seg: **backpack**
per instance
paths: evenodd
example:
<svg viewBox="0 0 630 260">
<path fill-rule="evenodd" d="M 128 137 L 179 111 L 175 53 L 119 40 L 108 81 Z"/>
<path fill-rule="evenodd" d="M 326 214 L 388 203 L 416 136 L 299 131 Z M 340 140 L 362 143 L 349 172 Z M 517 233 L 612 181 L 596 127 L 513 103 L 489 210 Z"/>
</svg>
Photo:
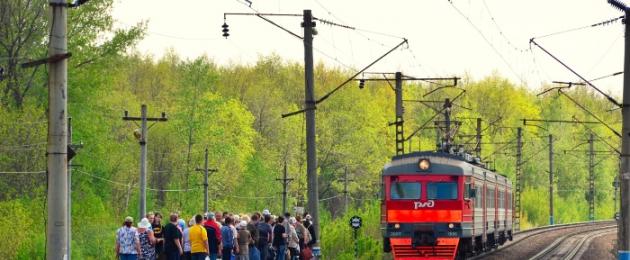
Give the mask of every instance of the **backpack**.
<svg viewBox="0 0 630 260">
<path fill-rule="evenodd" d="M 221 231 L 223 243 L 223 247 L 225 248 L 229 248 L 235 246 L 233 245 L 234 239 L 234 235 L 230 227 L 228 226 L 223 226 L 222 228 L 221 226 Z"/>
<path fill-rule="evenodd" d="M 218 246 L 220 241 L 218 241 L 217 237 L 216 232 L 220 232 L 214 229 L 216 228 L 209 226 L 204 226 L 207 232 L 208 242 L 209 248 L 211 252 L 218 252 Z"/>
</svg>

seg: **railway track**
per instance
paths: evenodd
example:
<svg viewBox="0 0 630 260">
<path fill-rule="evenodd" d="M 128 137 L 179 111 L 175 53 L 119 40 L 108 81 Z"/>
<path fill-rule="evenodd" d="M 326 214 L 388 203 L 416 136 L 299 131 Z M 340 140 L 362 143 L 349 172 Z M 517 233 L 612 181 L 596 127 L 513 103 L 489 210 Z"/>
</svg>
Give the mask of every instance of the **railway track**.
<svg viewBox="0 0 630 260">
<path fill-rule="evenodd" d="M 599 221 L 597 222 L 591 222 L 568 224 L 532 229 L 515 233 L 513 241 L 509 242 L 495 250 L 475 256 L 468 259 L 509 259 L 513 258 L 538 259 L 578 259 L 586 250 L 591 241 L 598 236 L 609 234 L 616 231 L 616 223 L 613 221 Z"/>
<path fill-rule="evenodd" d="M 550 245 L 530 259 L 531 260 L 554 259 L 573 259 L 575 258 L 582 247 L 590 238 L 616 231 L 616 225 L 611 225 L 594 230 L 590 230 L 575 232 L 558 238 Z"/>
</svg>

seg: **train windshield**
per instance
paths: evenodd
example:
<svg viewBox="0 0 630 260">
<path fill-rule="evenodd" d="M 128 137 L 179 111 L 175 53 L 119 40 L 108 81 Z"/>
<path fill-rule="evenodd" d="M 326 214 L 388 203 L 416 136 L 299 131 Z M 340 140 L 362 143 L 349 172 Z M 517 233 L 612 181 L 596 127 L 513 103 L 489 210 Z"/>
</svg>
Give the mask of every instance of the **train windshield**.
<svg viewBox="0 0 630 260">
<path fill-rule="evenodd" d="M 418 182 L 392 182 L 390 189 L 390 193 L 391 199 L 419 199 L 421 194 L 421 184 Z"/>
<path fill-rule="evenodd" d="M 457 199 L 458 192 L 457 191 L 457 182 L 431 182 L 427 184 L 427 193 L 428 199 L 446 200 L 450 200 Z"/>
</svg>

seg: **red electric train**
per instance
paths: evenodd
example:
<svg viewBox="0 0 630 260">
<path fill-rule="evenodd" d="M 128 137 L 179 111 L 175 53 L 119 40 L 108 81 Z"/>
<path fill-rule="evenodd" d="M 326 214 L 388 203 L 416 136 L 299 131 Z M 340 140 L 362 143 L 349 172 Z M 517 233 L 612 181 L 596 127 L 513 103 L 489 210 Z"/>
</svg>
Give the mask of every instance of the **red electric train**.
<svg viewBox="0 0 630 260">
<path fill-rule="evenodd" d="M 512 223 L 512 187 L 509 179 L 486 168 L 475 158 L 469 154 L 437 151 L 438 152 L 418 152 L 395 156 L 382 170 L 382 186 L 381 219 L 385 252 L 391 252 L 395 259 L 464 259 L 468 256 L 497 247 L 512 239 L 513 230 Z"/>
</svg>

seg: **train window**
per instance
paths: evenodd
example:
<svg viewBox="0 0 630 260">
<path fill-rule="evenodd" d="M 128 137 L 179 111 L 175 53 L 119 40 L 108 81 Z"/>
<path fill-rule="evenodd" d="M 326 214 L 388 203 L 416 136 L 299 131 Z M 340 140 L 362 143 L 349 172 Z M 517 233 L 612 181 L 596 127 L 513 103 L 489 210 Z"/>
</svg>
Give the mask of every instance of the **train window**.
<svg viewBox="0 0 630 260">
<path fill-rule="evenodd" d="M 495 190 L 492 188 L 487 188 L 486 195 L 486 207 L 489 208 L 495 208 Z"/>
<path fill-rule="evenodd" d="M 482 186 L 478 185 L 475 185 L 476 191 L 475 204 L 475 208 L 482 208 L 483 197 L 483 193 Z"/>
<path fill-rule="evenodd" d="M 511 193 L 508 192 L 507 195 L 507 207 L 508 209 L 512 209 L 512 197 Z"/>
<path fill-rule="evenodd" d="M 504 191 L 499 191 L 499 192 L 498 196 L 499 194 L 498 203 L 499 203 L 498 208 L 503 209 L 505 205 Z"/>
<path fill-rule="evenodd" d="M 421 194 L 421 184 L 418 182 L 392 182 L 390 189 L 390 195 L 391 199 L 419 199 Z"/>
<path fill-rule="evenodd" d="M 457 182 L 431 182 L 427 184 L 427 193 L 428 199 L 438 199 L 442 200 L 447 199 L 457 199 L 458 192 L 457 191 Z"/>
</svg>

